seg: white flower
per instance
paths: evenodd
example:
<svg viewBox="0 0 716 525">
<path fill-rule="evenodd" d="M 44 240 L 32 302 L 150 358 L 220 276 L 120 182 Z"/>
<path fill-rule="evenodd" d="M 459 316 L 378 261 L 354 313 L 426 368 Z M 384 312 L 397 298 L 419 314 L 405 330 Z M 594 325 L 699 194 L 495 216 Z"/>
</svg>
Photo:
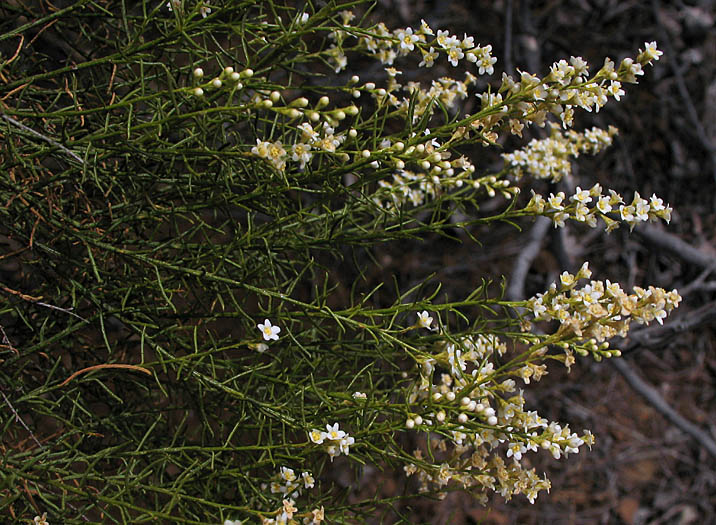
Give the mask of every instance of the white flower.
<svg viewBox="0 0 716 525">
<path fill-rule="evenodd" d="M 303 139 L 313 141 L 319 139 L 319 133 L 314 130 L 310 124 L 306 122 L 301 124 L 297 127 L 302 133 Z"/>
<path fill-rule="evenodd" d="M 366 399 L 367 397 L 367 395 L 366 394 L 359 391 L 357 391 L 353 393 L 352 396 L 354 399 Z"/>
<path fill-rule="evenodd" d="M 654 194 L 653 194 L 650 199 L 650 206 L 651 210 L 655 212 L 660 211 L 665 209 L 665 207 L 663 203 L 663 200 L 659 198 Z"/>
<path fill-rule="evenodd" d="M 437 35 L 436 41 L 441 47 L 446 48 L 448 47 L 448 43 L 450 36 L 449 32 L 446 30 L 438 30 Z"/>
<path fill-rule="evenodd" d="M 659 60 L 659 57 L 664 53 L 657 49 L 656 41 L 653 41 L 649 43 L 645 43 L 645 49 L 643 53 L 649 61 L 654 60 Z"/>
<path fill-rule="evenodd" d="M 49 525 L 49 522 L 46 521 L 46 513 L 42 513 L 44 514 L 41 516 L 35 516 L 33 520 L 35 525 Z"/>
<path fill-rule="evenodd" d="M 309 434 L 309 438 L 313 443 L 318 444 L 322 444 L 327 437 L 327 436 L 326 432 L 321 431 L 317 429 L 312 429 L 310 433 Z"/>
<path fill-rule="evenodd" d="M 315 484 L 315 480 L 309 472 L 303 472 L 301 475 L 304 483 L 304 487 L 307 489 L 309 488 L 313 488 Z"/>
<path fill-rule="evenodd" d="M 166 3 L 166 6 L 170 12 L 177 8 L 177 10 L 181 9 L 181 4 L 182 0 L 171 0 Z"/>
<path fill-rule="evenodd" d="M 578 186 L 576 189 L 575 193 L 570 199 L 570 200 L 581 203 L 586 204 L 592 201 L 589 190 L 583 190 Z"/>
<path fill-rule="evenodd" d="M 299 24 L 305 24 L 309 19 L 309 14 L 304 12 L 299 16 L 298 21 Z"/>
<path fill-rule="evenodd" d="M 612 206 L 611 206 L 609 197 L 605 196 L 601 196 L 598 202 L 596 207 L 601 213 L 606 214 L 608 213 L 612 210 Z"/>
<path fill-rule="evenodd" d="M 510 443 L 506 455 L 508 458 L 513 456 L 515 460 L 519 462 L 522 458 L 522 454 L 528 450 L 522 443 L 516 442 L 514 443 Z"/>
<path fill-rule="evenodd" d="M 291 468 L 285 467 L 281 466 L 283 467 L 280 467 L 280 474 L 279 474 L 282 479 L 288 482 L 293 482 L 296 478 L 295 472 Z"/>
<path fill-rule="evenodd" d="M 410 26 L 404 30 L 400 30 L 396 32 L 396 36 L 400 43 L 400 48 L 403 53 L 414 50 L 414 44 L 420 40 L 417 34 L 413 34 L 413 30 Z"/>
<path fill-rule="evenodd" d="M 448 49 L 447 54 L 449 63 L 450 62 L 455 68 L 458 64 L 460 59 L 461 59 L 465 56 L 461 48 L 457 46 L 453 46 Z"/>
<path fill-rule="evenodd" d="M 349 455 L 350 450 L 349 447 L 355 443 L 355 439 L 352 437 L 347 435 L 347 436 L 340 440 L 339 445 L 339 450 L 345 455 Z"/>
<path fill-rule="evenodd" d="M 433 31 L 424 19 L 421 19 L 421 24 L 420 31 L 422 34 L 433 35 L 435 35 Z"/>
<path fill-rule="evenodd" d="M 262 333 L 264 340 L 278 340 L 279 336 L 278 335 L 281 330 L 281 328 L 277 326 L 272 326 L 270 319 L 265 319 L 264 323 L 256 325 Z"/>
<path fill-rule="evenodd" d="M 419 63 L 419 67 L 433 67 L 434 61 L 438 56 L 438 54 L 433 47 L 430 47 L 428 51 L 426 52 L 421 49 L 423 56 L 423 60 Z"/>
<path fill-rule="evenodd" d="M 486 46 L 477 48 L 479 56 L 478 65 L 478 71 L 480 75 L 485 74 L 492 75 L 494 72 L 494 65 L 497 61 L 496 58 L 491 56 L 492 46 L 487 44 Z"/>
<path fill-rule="evenodd" d="M 235 521 L 230 520 L 226 519 L 228 520 L 225 520 L 223 525 L 242 525 L 242 522 L 239 520 L 233 520 Z"/>
<path fill-rule="evenodd" d="M 621 89 L 621 83 L 617 81 L 611 81 L 609 86 L 607 88 L 607 93 L 611 95 L 618 101 L 621 99 L 619 98 L 625 94 L 624 89 Z"/>
<path fill-rule="evenodd" d="M 332 462 L 334 458 L 340 455 L 340 453 L 339 449 L 335 446 L 332 445 L 328 447 L 327 446 L 326 451 L 329 455 L 331 462 Z"/>
<path fill-rule="evenodd" d="M 418 316 L 418 326 L 430 329 L 433 319 L 426 310 L 417 314 Z"/>
<path fill-rule="evenodd" d="M 302 170 L 305 166 L 311 159 L 313 155 L 310 150 L 311 146 L 307 144 L 302 143 L 298 143 L 292 146 L 292 155 L 291 159 L 294 161 L 299 162 L 300 167 Z"/>
<path fill-rule="evenodd" d="M 208 6 L 203 4 L 199 8 L 200 14 L 201 14 L 203 18 L 205 18 L 211 13 L 212 9 Z"/>
<path fill-rule="evenodd" d="M 346 432 L 339 429 L 339 424 L 335 422 L 333 426 L 327 424 L 326 426 L 327 432 L 326 437 L 333 441 L 339 441 L 346 436 Z"/>
<path fill-rule="evenodd" d="M 551 209 L 556 210 L 560 210 L 564 209 L 562 202 L 565 196 L 563 192 L 559 192 L 556 196 L 550 192 L 550 196 L 547 202 Z"/>
</svg>

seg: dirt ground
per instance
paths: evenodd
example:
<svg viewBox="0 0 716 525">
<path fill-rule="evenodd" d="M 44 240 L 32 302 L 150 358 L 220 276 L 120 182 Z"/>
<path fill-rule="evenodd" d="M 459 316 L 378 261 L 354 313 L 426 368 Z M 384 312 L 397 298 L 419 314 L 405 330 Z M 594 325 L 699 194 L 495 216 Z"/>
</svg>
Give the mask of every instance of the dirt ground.
<svg viewBox="0 0 716 525">
<path fill-rule="evenodd" d="M 716 523 L 716 457 L 698 440 L 668 418 L 624 379 L 631 374 L 710 440 L 716 440 L 716 275 L 707 268 L 716 261 L 716 38 L 714 1 L 657 2 L 600 0 L 534 2 L 501 0 L 497 2 L 380 0 L 375 15 L 391 27 L 418 26 L 422 17 L 434 28 L 449 28 L 453 33 L 474 35 L 476 43 L 491 43 L 502 68 L 544 74 L 552 62 L 573 55 L 583 56 L 596 71 L 608 55 L 617 62 L 655 39 L 665 56 L 646 72 L 639 85 L 629 87 L 622 103 L 609 105 L 598 114 L 579 114 L 575 129 L 613 124 L 621 130 L 614 147 L 596 158 L 579 158 L 571 184 L 584 186 L 598 183 L 630 196 L 634 189 L 647 196 L 656 193 L 675 208 L 669 228 L 620 229 L 610 234 L 573 227 L 549 232 L 525 280 L 525 297 L 544 290 L 563 269 L 575 268 L 588 259 L 594 275 L 630 286 L 650 284 L 681 291 L 685 302 L 667 323 L 669 330 L 642 332 L 616 346 L 625 350 L 622 367 L 582 359 L 570 374 L 557 367 L 550 368 L 549 376 L 527 394 L 529 404 L 547 417 L 592 430 L 598 439 L 593 449 L 559 461 L 540 457 L 533 466 L 548 473 L 554 488 L 531 505 L 522 496 L 507 502 L 494 495 L 489 512 L 463 493 L 450 493 L 444 502 L 412 501 L 381 517 L 380 522 L 518 524 L 669 524 Z M 416 283 L 434 271 L 446 290 L 460 291 L 486 277 L 510 276 L 514 259 L 524 247 L 527 230 L 520 236 L 512 226 L 474 232 L 483 246 L 436 239 L 427 251 L 427 243 L 389 247 L 380 252 L 385 273 L 398 272 L 402 284 Z M 384 485 L 386 493 L 404 488 L 403 473 L 365 472 L 364 486 Z M 499 159 L 486 159 L 482 166 L 499 166 Z M 447 68 L 430 74 L 450 74 Z"/>
</svg>

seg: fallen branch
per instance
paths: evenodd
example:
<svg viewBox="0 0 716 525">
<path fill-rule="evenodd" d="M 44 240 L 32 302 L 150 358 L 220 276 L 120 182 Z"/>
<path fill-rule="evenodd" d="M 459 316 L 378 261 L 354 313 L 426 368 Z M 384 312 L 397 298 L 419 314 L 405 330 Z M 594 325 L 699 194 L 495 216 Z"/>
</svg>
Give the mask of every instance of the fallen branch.
<svg viewBox="0 0 716 525">
<path fill-rule="evenodd" d="M 1 117 L 11 124 L 43 140 L 56 147 L 70 156 L 81 164 L 84 164 L 83 159 L 78 155 L 58 142 L 32 129 L 9 116 L 4 114 L 0 114 Z"/>
<path fill-rule="evenodd" d="M 527 274 L 534 260 L 540 252 L 543 240 L 549 229 L 552 222 L 548 217 L 538 217 L 530 232 L 528 242 L 524 249 L 521 250 L 517 257 L 511 273 L 509 284 L 506 291 L 506 297 L 510 300 L 516 301 L 524 299 L 524 286 Z"/>
<path fill-rule="evenodd" d="M 683 260 L 693 265 L 703 268 L 709 268 L 713 266 L 716 261 L 716 257 L 712 254 L 709 254 L 694 247 L 673 234 L 669 233 L 649 224 L 644 224 L 633 231 L 639 235 L 650 243 L 655 246 L 669 251 Z"/>
<path fill-rule="evenodd" d="M 654 388 L 638 376 L 638 375 L 624 359 L 613 359 L 609 361 L 624 378 L 631 388 L 641 395 L 660 413 L 670 422 L 695 439 L 699 445 L 705 448 L 709 454 L 716 458 L 716 442 L 703 430 L 683 417 L 670 406 L 659 394 Z"/>
</svg>

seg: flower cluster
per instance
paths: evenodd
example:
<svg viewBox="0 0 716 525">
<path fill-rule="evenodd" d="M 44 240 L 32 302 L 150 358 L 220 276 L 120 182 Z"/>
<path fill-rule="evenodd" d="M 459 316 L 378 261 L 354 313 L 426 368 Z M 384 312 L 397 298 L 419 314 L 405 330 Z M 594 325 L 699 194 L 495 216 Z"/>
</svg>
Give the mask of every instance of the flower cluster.
<svg viewBox="0 0 716 525">
<path fill-rule="evenodd" d="M 277 171 L 284 171 L 286 167 L 286 161 L 290 160 L 297 163 L 299 170 L 304 170 L 306 165 L 310 163 L 317 151 L 326 154 L 337 154 L 343 161 L 347 160 L 347 154 L 337 151 L 346 139 L 346 133 L 336 133 L 334 128 L 328 122 L 324 121 L 317 131 L 309 122 L 303 122 L 297 126 L 299 134 L 295 143 L 286 147 L 279 141 L 272 142 L 256 139 L 256 145 L 251 150 L 252 155 L 265 159 L 270 162 Z M 339 119 L 345 118 L 345 114 L 342 110 Z M 345 109 L 351 112 L 355 105 Z M 355 130 L 348 135 L 355 137 Z"/>
<path fill-rule="evenodd" d="M 556 227 L 563 227 L 567 219 L 575 220 L 586 224 L 591 227 L 596 227 L 598 218 L 602 218 L 606 225 L 606 231 L 610 232 L 619 227 L 621 220 L 629 225 L 632 230 L 638 222 L 662 220 L 669 222 L 671 218 L 672 207 L 663 204 L 663 200 L 653 194 L 649 200 L 643 199 L 636 191 L 631 203 L 626 204 L 621 195 L 610 189 L 608 195 L 602 194 L 602 185 L 596 184 L 588 190 L 577 187 L 574 194 L 567 199 L 563 191 L 551 195 L 547 198 L 533 192 L 532 198 L 524 209 L 531 214 L 548 216 Z"/>
<path fill-rule="evenodd" d="M 615 336 L 625 337 L 632 319 L 641 324 L 647 324 L 654 320 L 662 324 L 667 314 L 679 305 L 681 298 L 676 290 L 669 291 L 651 286 L 647 289 L 635 287 L 633 294 L 626 294 L 618 283 L 594 281 L 580 288 L 575 287 L 580 279 L 591 277 L 591 273 L 586 262 L 576 276 L 565 272 L 560 276 L 560 287 L 553 283 L 549 290 L 528 300 L 526 305 L 533 313 L 535 320 L 557 320 L 561 324 L 556 336 L 563 340 L 570 338 L 586 339 L 591 338 L 600 343 Z"/>
<path fill-rule="evenodd" d="M 497 59 L 492 56 L 492 45 L 481 46 L 475 44 L 474 37 L 466 35 L 460 38 L 446 30 L 438 30 L 437 34 L 423 19 L 419 28 L 415 29 L 411 27 L 401 28 L 391 31 L 382 23 L 374 27 L 370 34 L 362 34 L 359 38 L 359 47 L 378 58 L 383 64 L 392 65 L 398 56 L 405 56 L 419 50 L 422 60 L 418 66 L 431 68 L 437 59 L 442 53 L 454 68 L 463 60 L 476 64 L 479 74 L 492 74 Z"/>
<path fill-rule="evenodd" d="M 422 451 L 415 450 L 415 462 L 404 467 L 407 475 L 417 474 L 424 489 L 445 487 L 451 482 L 458 483 L 485 501 L 487 491 L 494 491 L 509 499 L 512 495 L 523 494 L 533 503 L 540 490 L 550 489 L 549 480 L 538 477 L 533 469 L 525 469 L 520 462 L 524 454 L 544 449 L 557 458 L 578 452 L 581 445 L 594 443 L 591 435 L 587 430 L 581 436 L 571 431 L 568 426 L 550 422 L 524 407 L 525 401 L 521 391 L 515 394 L 516 382 L 506 376 L 513 376 L 529 383 L 531 379 L 538 381 L 546 372 L 546 367 L 529 362 L 518 362 L 507 371 L 498 371 L 493 362 L 494 357 L 507 353 L 506 344 L 493 334 L 479 334 L 454 341 L 447 340 L 437 343 L 432 357 L 426 358 L 421 362 L 421 380 L 408 400 L 415 411 L 405 422 L 406 428 L 438 433 L 445 438 L 431 440 L 435 449 L 430 455 L 437 459 L 428 463 Z M 439 384 L 434 384 L 437 366 L 448 371 L 440 375 Z"/>
<path fill-rule="evenodd" d="M 303 515 L 303 523 L 307 525 L 319 525 L 324 519 L 324 507 L 304 513 L 298 511 L 295 500 L 300 496 L 303 489 L 309 489 L 315 487 L 315 480 L 310 472 L 302 472 L 299 478 L 292 468 L 282 466 L 270 484 L 270 494 L 279 494 L 282 498 L 281 507 L 272 513 L 273 517 L 265 517 L 261 520 L 262 525 L 286 525 L 298 522 L 293 518 Z M 262 487 L 264 491 L 267 487 L 265 483 Z"/>
<path fill-rule="evenodd" d="M 452 482 L 477 493 L 486 502 L 486 491 L 494 491 L 509 499 L 512 495 L 523 494 L 533 503 L 540 490 L 549 490 L 550 482 L 521 465 L 526 453 L 545 450 L 557 459 L 579 452 L 581 446 L 594 444 L 594 436 L 586 429 L 581 435 L 570 430 L 569 426 L 547 420 L 534 411 L 526 410 L 523 392 L 517 389 L 517 379 L 526 385 L 539 380 L 548 372 L 543 361 L 548 358 L 563 361 L 568 368 L 574 361 L 574 354 L 591 355 L 598 359 L 620 355 L 618 350 L 608 350 L 606 339 L 616 336 L 626 336 L 630 322 L 647 323 L 655 319 L 661 323 L 668 313 L 679 305 L 681 298 L 676 290 L 668 292 L 660 288 L 635 288 L 633 295 L 627 295 L 616 283 L 593 281 L 578 289 L 578 280 L 592 277 L 586 262 L 575 276 L 565 271 L 560 278 L 560 286 L 552 285 L 548 291 L 524 302 L 536 320 L 556 320 L 561 324 L 555 334 L 523 339 L 529 350 L 497 367 L 493 358 L 507 354 L 507 346 L 494 333 L 439 340 L 420 360 L 420 378 L 407 400 L 413 410 L 404 423 L 407 429 L 434 433 L 444 438 L 430 441 L 435 448 L 430 454 L 431 460 L 420 449 L 414 452 L 415 461 L 405 467 L 406 474 L 418 476 L 424 489 L 440 489 Z M 565 355 L 546 355 L 550 344 L 562 348 Z M 523 330 L 529 330 L 531 324 L 523 321 Z"/>
<path fill-rule="evenodd" d="M 313 488 L 315 484 L 315 480 L 310 472 L 302 472 L 300 477 L 297 476 L 293 469 L 282 466 L 276 475 L 274 480 L 270 484 L 270 490 L 272 494 L 280 494 L 294 498 L 299 498 L 302 489 L 306 489 Z"/>
<path fill-rule="evenodd" d="M 625 58 L 617 69 L 612 59 L 606 58 L 602 67 L 593 77 L 588 78 L 589 66 L 581 57 L 570 57 L 569 61 L 561 60 L 553 64 L 548 75 L 543 78 L 521 71 L 519 81 L 504 73 L 499 93 L 503 94 L 504 98 L 513 101 L 509 108 L 511 117 L 543 124 L 548 113 L 555 114 L 566 128 L 572 125 L 575 107 L 588 111 L 597 111 L 606 104 L 610 96 L 618 101 L 624 93 L 621 82 L 636 83 L 637 77 L 643 75 L 642 66 L 649 64 L 658 59 L 662 52 L 656 49 L 656 42 L 645 43 L 646 50 L 640 53 L 635 60 L 631 58 Z"/>
<path fill-rule="evenodd" d="M 220 74 L 209 81 L 203 82 L 204 76 L 204 70 L 200 67 L 193 68 L 192 75 L 195 82 L 195 86 L 190 92 L 197 97 L 203 97 L 205 89 L 218 89 L 230 87 L 232 91 L 241 91 L 244 87 L 241 81 L 252 77 L 254 73 L 252 69 L 247 68 L 239 72 L 235 71 L 233 67 L 229 66 L 222 69 Z"/>
<path fill-rule="evenodd" d="M 595 127 L 582 133 L 570 130 L 563 134 L 556 128 L 552 128 L 551 136 L 544 139 L 533 139 L 523 148 L 502 155 L 506 166 L 515 177 L 520 178 L 525 174 L 538 179 L 548 179 L 552 182 L 556 182 L 571 174 L 571 165 L 570 158 L 576 158 L 583 153 L 594 155 L 612 144 L 613 138 L 617 133 L 617 129 L 611 125 L 606 131 L 602 129 Z"/>
<path fill-rule="evenodd" d="M 355 439 L 344 431 L 339 429 L 339 423 L 334 423 L 333 425 L 327 424 L 325 432 L 317 429 L 312 429 L 309 433 L 309 438 L 312 443 L 319 445 L 324 445 L 326 451 L 329 455 L 332 461 L 336 457 L 342 454 L 349 455 L 350 451 L 350 446 L 355 443 Z"/>
<path fill-rule="evenodd" d="M 299 523 L 295 518 L 303 516 L 302 524 L 307 525 L 320 525 L 325 519 L 325 511 L 323 506 L 315 509 L 309 512 L 300 512 L 296 506 L 294 499 L 284 499 L 280 508 L 276 510 L 273 517 L 263 517 L 261 521 L 261 525 L 291 525 Z"/>
</svg>

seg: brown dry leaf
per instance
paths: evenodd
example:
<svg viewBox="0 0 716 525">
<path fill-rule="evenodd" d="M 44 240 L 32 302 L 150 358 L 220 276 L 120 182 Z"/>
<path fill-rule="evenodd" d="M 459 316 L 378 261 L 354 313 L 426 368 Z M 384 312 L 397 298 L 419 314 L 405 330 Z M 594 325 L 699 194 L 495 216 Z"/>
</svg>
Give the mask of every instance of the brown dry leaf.
<svg viewBox="0 0 716 525">
<path fill-rule="evenodd" d="M 466 514 L 477 523 L 488 525 L 510 525 L 510 517 L 503 513 L 493 509 L 487 509 L 480 507 L 477 507 L 466 510 Z"/>
<path fill-rule="evenodd" d="M 551 497 L 552 502 L 567 502 L 573 505 L 584 505 L 588 503 L 589 499 L 589 493 L 585 490 L 581 488 L 576 489 L 571 489 L 553 490 Z"/>
<path fill-rule="evenodd" d="M 630 463 L 624 464 L 620 470 L 620 474 L 622 478 L 627 484 L 635 486 L 641 486 L 651 481 L 659 469 L 657 462 L 651 459 L 645 459 Z"/>
<path fill-rule="evenodd" d="M 639 501 L 635 498 L 629 497 L 625 497 L 620 499 L 617 507 L 617 511 L 619 515 L 624 522 L 629 525 L 633 525 L 636 514 L 639 508 Z"/>
</svg>

